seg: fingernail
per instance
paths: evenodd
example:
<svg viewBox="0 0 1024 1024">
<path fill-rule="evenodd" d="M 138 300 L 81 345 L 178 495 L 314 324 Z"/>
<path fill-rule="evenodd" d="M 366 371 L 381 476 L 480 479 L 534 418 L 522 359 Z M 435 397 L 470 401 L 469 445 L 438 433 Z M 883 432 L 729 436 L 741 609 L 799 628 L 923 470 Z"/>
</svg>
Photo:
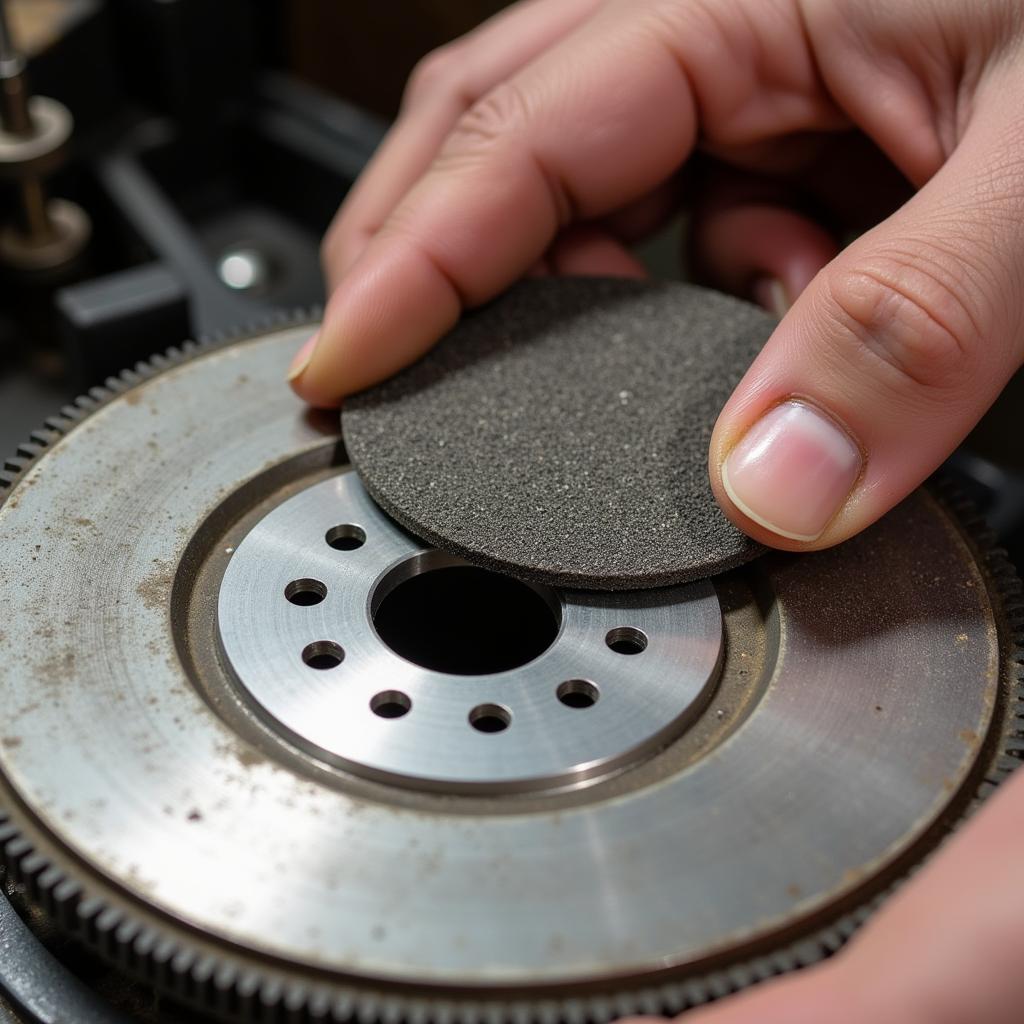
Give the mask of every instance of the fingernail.
<svg viewBox="0 0 1024 1024">
<path fill-rule="evenodd" d="M 755 281 L 752 287 L 753 298 L 757 303 L 781 319 L 788 311 L 791 305 L 784 285 L 780 279 L 764 277 Z"/>
<path fill-rule="evenodd" d="M 816 541 L 847 499 L 862 469 L 863 459 L 859 448 L 843 429 L 823 412 L 804 402 L 789 400 L 771 409 L 754 424 L 725 460 L 721 473 L 723 486 L 731 500 L 749 518 L 780 536 L 799 541 Z"/>
<path fill-rule="evenodd" d="M 291 382 L 298 378 L 307 368 L 313 356 L 317 343 L 319 335 L 315 334 L 304 343 L 297 353 L 292 362 L 287 377 L 287 381 Z"/>
</svg>

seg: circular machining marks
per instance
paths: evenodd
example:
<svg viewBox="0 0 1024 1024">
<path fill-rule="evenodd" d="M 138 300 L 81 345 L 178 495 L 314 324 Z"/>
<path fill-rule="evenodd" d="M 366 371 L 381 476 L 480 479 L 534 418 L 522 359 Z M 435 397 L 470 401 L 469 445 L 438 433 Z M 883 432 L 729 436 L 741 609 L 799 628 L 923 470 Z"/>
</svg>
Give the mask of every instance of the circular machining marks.
<svg viewBox="0 0 1024 1024">
<path fill-rule="evenodd" d="M 458 790 L 350 770 L 303 745 L 248 697 L 222 654 L 217 612 L 225 577 L 244 540 L 294 497 L 347 476 L 335 419 L 307 412 L 279 383 L 309 328 L 268 332 L 113 385 L 130 391 L 65 412 L 0 470 L 0 488 L 14 481 L 0 507 L 0 655 L 7 715 L 0 736 L 0 855 L 10 874 L 67 930 L 180 999 L 248 1021 L 349 1019 L 492 1024 L 496 1021 L 604 1020 L 640 1012 L 674 1012 L 827 955 L 1019 760 L 1019 599 L 1004 564 L 944 502 L 922 490 L 848 545 L 805 558 L 771 555 L 712 580 L 723 623 L 723 659 L 704 710 L 666 745 L 582 786 Z M 549 680 L 548 703 L 579 729 L 609 699 L 605 676 L 577 669 Z M 313 546 L 328 558 L 367 557 L 375 536 L 368 523 L 336 512 L 294 543 L 297 558 Z M 275 598 L 286 615 L 323 615 L 341 584 L 298 562 L 277 579 Z M 292 650 L 290 667 L 318 686 L 343 684 L 360 645 L 333 619 L 301 636 L 302 643 L 336 642 L 346 653 L 339 665 L 313 670 Z M 619 620 L 594 639 L 615 665 L 640 666 L 657 651 L 658 631 Z M 482 691 L 460 709 L 462 730 L 511 720 L 479 740 L 502 743 L 522 724 L 505 694 Z M 371 714 L 395 730 L 418 720 L 417 696 L 382 678 L 367 696 Z M 608 632 L 631 625 L 649 636 L 645 650 L 627 655 L 608 647 Z M 325 537 L 342 524 L 364 527 L 362 546 L 338 552 Z M 321 602 L 289 602 L 288 584 L 311 580 L 324 584 Z M 540 633 L 515 656 L 541 649 L 511 672 L 549 655 Z M 588 707 L 567 706 L 558 694 L 573 700 L 595 685 L 598 699 Z"/>
<path fill-rule="evenodd" d="M 458 327 L 419 362 L 379 386 L 346 400 L 341 417 L 348 451 L 372 497 L 399 522 L 430 543 L 479 564 L 548 585 L 606 590 L 660 587 L 703 578 L 750 560 L 762 549 L 728 522 L 712 495 L 707 470 L 708 445 L 719 410 L 772 331 L 775 321 L 756 306 L 693 285 L 584 278 L 525 281 L 485 308 L 466 315 Z"/>
<path fill-rule="evenodd" d="M 221 586 L 217 608 L 221 644 L 244 693 L 301 745 L 354 771 L 401 784 L 455 790 L 525 790 L 570 785 L 620 768 L 669 743 L 701 709 L 714 683 L 722 654 L 722 615 L 714 588 L 707 582 L 637 593 L 558 592 L 487 571 L 423 545 L 393 523 L 368 496 L 355 473 L 348 471 L 304 489 L 275 508 L 237 545 Z M 586 716 L 569 712 L 588 699 L 592 709 Z M 565 679 L 595 680 L 566 688 Z M 342 535 L 360 543 L 338 547 Z"/>
</svg>

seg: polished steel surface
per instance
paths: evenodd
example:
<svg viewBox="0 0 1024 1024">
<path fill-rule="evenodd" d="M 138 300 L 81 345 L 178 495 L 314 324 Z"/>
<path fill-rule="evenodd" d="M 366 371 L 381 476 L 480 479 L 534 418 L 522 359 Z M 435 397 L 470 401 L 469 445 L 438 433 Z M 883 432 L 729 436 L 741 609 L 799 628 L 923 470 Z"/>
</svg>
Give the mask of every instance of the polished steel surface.
<svg viewBox="0 0 1024 1024">
<path fill-rule="evenodd" d="M 226 570 L 237 552 L 215 540 L 256 502 L 270 499 L 286 468 L 338 444 L 280 383 L 308 326 L 210 352 L 152 379 L 101 409 L 39 459 L 0 508 L 0 672 L 8 715 L 0 736 L 0 776 L 14 814 L 53 855 L 72 854 L 76 875 L 215 940 L 359 979 L 509 988 L 645 977 L 815 921 L 914 846 L 966 785 L 993 716 L 999 682 L 999 643 L 984 578 L 958 530 L 934 500 L 920 492 L 854 542 L 807 558 L 772 556 L 744 571 L 765 610 L 766 669 L 749 678 L 755 704 L 725 738 L 686 766 L 643 776 L 644 766 L 627 768 L 647 781 L 611 790 L 603 781 L 571 791 L 556 808 L 520 793 L 477 798 L 415 794 L 424 805 L 368 796 L 335 767 L 332 785 L 239 738 L 181 658 L 182 595 L 196 577 L 198 554 Z M 650 755 L 649 765 L 671 764 L 671 749 Z"/>
<path fill-rule="evenodd" d="M 665 744 L 685 726 L 714 681 L 721 654 L 721 613 L 714 590 L 708 582 L 647 593 L 591 594 L 542 590 L 561 625 L 552 645 L 524 665 L 491 675 L 457 675 L 421 667 L 392 652 L 373 627 L 373 608 L 398 578 L 467 563 L 428 549 L 391 522 L 369 498 L 355 473 L 349 470 L 293 496 L 266 516 L 235 550 L 221 587 L 218 614 L 224 649 L 243 687 L 271 717 L 319 754 L 337 757 L 343 765 L 394 781 L 451 788 L 521 789 L 571 784 L 615 769 Z M 559 686 L 573 680 L 590 683 L 596 699 L 590 707 L 571 707 L 559 701 Z M 472 726 L 474 708 L 495 705 L 511 720 L 501 732 L 482 732 Z M 334 645 L 344 659 L 322 670 L 305 663 L 302 652 L 317 643 Z M 643 652 L 619 654 L 608 645 L 608 637 L 638 629 L 647 640 Z M 324 538 L 340 524 L 360 534 L 359 547 L 333 549 Z M 316 603 L 292 603 L 287 594 L 299 580 Z M 392 718 L 379 715 L 378 696 L 391 693 Z"/>
</svg>

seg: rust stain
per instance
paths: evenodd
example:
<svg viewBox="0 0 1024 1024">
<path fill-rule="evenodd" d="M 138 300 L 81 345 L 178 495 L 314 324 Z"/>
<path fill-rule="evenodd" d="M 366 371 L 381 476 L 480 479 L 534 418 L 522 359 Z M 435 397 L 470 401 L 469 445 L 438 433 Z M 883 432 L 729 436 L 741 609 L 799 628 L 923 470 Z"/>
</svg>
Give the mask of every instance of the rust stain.
<svg viewBox="0 0 1024 1024">
<path fill-rule="evenodd" d="M 218 751 L 234 758 L 242 768 L 249 769 L 267 763 L 267 758 L 256 750 L 240 742 L 236 743 L 218 745 Z"/>
<path fill-rule="evenodd" d="M 151 610 L 158 610 L 164 607 L 169 597 L 174 578 L 173 567 L 168 563 L 158 559 L 154 559 L 154 570 L 148 574 L 138 585 L 136 590 L 145 607 Z"/>
<path fill-rule="evenodd" d="M 974 745 L 978 743 L 979 737 L 977 733 L 970 729 L 963 729 L 958 734 L 959 738 L 964 742 L 970 745 Z"/>
<path fill-rule="evenodd" d="M 62 651 L 58 651 L 36 663 L 37 671 L 41 683 L 54 688 L 63 687 L 72 675 L 75 661 L 74 651 L 70 649 Z"/>
</svg>

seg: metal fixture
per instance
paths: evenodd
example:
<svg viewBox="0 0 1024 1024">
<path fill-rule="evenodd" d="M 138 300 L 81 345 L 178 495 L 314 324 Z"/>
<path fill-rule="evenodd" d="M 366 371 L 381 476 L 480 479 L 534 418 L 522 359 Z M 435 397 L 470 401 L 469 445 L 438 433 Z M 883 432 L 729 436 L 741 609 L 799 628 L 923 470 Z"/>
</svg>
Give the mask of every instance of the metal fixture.
<svg viewBox="0 0 1024 1024">
<path fill-rule="evenodd" d="M 53 99 L 30 95 L 25 72 L 25 60 L 15 47 L 8 22 L 4 0 L 0 0 L 0 178 L 15 185 L 18 193 L 17 221 L 0 230 L 0 260 L 15 269 L 25 271 L 51 270 L 72 261 L 87 244 L 91 233 L 90 219 L 78 205 L 64 199 L 48 199 L 44 178 L 59 168 L 65 159 L 73 127 L 72 115 L 64 105 Z"/>
<path fill-rule="evenodd" d="M 469 567 L 468 601 L 483 608 L 475 629 L 486 629 L 486 620 L 499 619 L 505 645 L 516 650 L 519 632 L 527 630 L 509 586 L 544 610 L 552 623 L 552 642 L 543 650 L 525 649 L 525 663 L 487 674 L 440 672 L 403 658 L 386 644 L 374 627 L 375 614 L 389 596 L 413 579 L 422 583 L 468 563 L 424 546 L 388 519 L 370 499 L 351 470 L 314 485 L 283 502 L 254 527 L 234 552 L 218 595 L 220 642 L 246 694 L 301 746 L 352 771 L 398 784 L 454 791 L 498 792 L 556 788 L 607 774 L 664 747 L 701 711 L 721 658 L 722 632 L 719 602 L 709 582 L 647 593 L 601 594 L 551 591 Z M 592 681 L 593 710 L 581 716 L 558 699 L 559 685 L 580 676 Z M 605 638 L 616 631 L 641 629 L 649 641 L 643 659 L 623 657 Z M 338 552 L 325 538 L 340 520 L 366 539 L 357 549 Z M 457 615 L 435 627 L 452 635 L 436 641 L 471 646 L 476 640 Z M 491 580 L 505 582 L 496 603 L 489 607 Z M 408 607 L 410 619 L 426 613 L 426 608 Z M 486 647 L 500 646 L 503 638 L 492 634 Z M 478 709 L 503 708 L 488 715 Z"/>
<path fill-rule="evenodd" d="M 855 541 L 809 557 L 774 554 L 708 583 L 640 596 L 493 588 L 496 620 L 538 614 L 526 643 L 512 636 L 501 671 L 472 674 L 473 659 L 433 669 L 430 647 L 395 634 L 388 601 L 430 603 L 431 574 L 466 569 L 406 536 L 369 504 L 348 468 L 336 418 L 308 411 L 278 383 L 311 324 L 265 330 L 236 344 L 179 353 L 113 381 L 50 421 L 0 474 L 9 489 L 0 509 L 0 668 L 9 715 L 0 737 L 0 856 L 43 912 L 123 967 L 220 1017 L 250 1021 L 360 1019 L 481 1022 L 607 1019 L 627 1013 L 677 1011 L 833 952 L 875 906 L 1019 762 L 1020 734 L 1019 596 L 1009 569 L 941 495 L 920 491 Z"/>
</svg>

